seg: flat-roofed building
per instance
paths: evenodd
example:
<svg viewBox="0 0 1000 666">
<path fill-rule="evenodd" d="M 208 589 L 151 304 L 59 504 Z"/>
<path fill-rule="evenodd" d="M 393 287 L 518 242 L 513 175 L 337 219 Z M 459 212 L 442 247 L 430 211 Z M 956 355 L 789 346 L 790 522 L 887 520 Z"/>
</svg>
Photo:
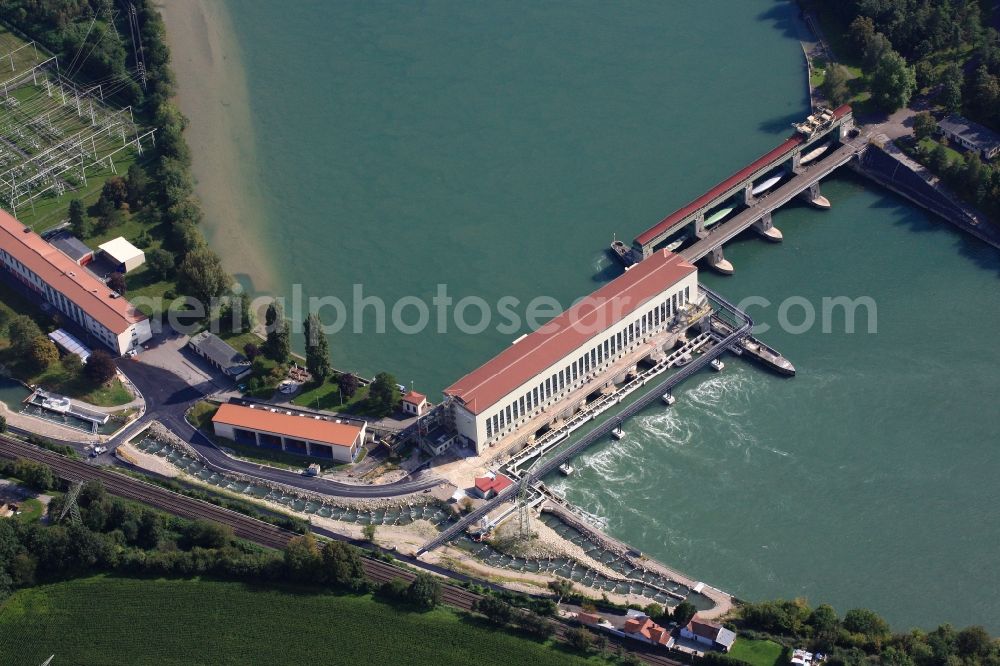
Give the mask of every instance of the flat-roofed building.
<svg viewBox="0 0 1000 666">
<path fill-rule="evenodd" d="M 474 445 L 478 454 L 493 445 L 524 441 L 556 419 L 572 414 L 589 394 L 607 387 L 642 358 L 653 356 L 674 343 L 682 331 L 678 326 L 683 314 L 704 300 L 698 289 L 696 268 L 671 252 L 659 250 L 537 330 L 515 341 L 511 346 L 443 391 L 450 401 L 455 431 L 466 441 Z"/>
<path fill-rule="evenodd" d="M 228 403 L 222 405 L 212 419 L 215 434 L 238 443 L 307 456 L 329 459 L 339 462 L 352 462 L 356 459 L 365 440 L 367 424 L 363 421 L 359 424 L 351 423 L 330 417 L 294 412 L 266 406 L 246 406 Z"/>
<path fill-rule="evenodd" d="M 203 331 L 190 338 L 187 346 L 232 379 L 238 381 L 250 374 L 252 367 L 248 359 L 220 338 L 209 331 Z"/>
<path fill-rule="evenodd" d="M 144 263 L 145 259 L 144 252 L 133 245 L 123 237 L 117 237 L 98 246 L 104 256 L 114 265 L 119 272 L 124 273 L 128 273 Z"/>
<path fill-rule="evenodd" d="M 938 127 L 941 133 L 951 141 L 957 143 L 966 149 L 979 153 L 982 159 L 990 160 L 1000 155 L 1000 135 L 990 129 L 956 114 L 952 114 L 939 121 Z"/>
<path fill-rule="evenodd" d="M 150 324 L 146 316 L 136 310 L 126 299 L 115 293 L 98 278 L 26 227 L 5 211 L 0 210 L 0 262 L 10 275 L 50 304 L 87 334 L 120 355 L 142 344 L 151 338 Z"/>
</svg>

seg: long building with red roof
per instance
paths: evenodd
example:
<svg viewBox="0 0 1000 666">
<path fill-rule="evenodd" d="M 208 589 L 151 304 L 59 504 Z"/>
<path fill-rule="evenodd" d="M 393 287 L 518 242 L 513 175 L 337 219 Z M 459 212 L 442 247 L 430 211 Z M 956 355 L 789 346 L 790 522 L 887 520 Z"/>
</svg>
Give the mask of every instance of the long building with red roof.
<svg viewBox="0 0 1000 666">
<path fill-rule="evenodd" d="M 691 301 L 700 301 L 696 268 L 671 252 L 661 250 L 588 296 L 537 330 L 518 340 L 489 361 L 448 387 L 444 393 L 450 399 L 455 428 L 460 437 L 480 453 L 486 448 L 511 437 L 528 436 L 538 423 L 538 417 L 567 399 L 599 388 L 608 382 L 607 373 L 618 362 L 647 344 L 657 335 L 666 331 Z"/>
<path fill-rule="evenodd" d="M 148 319 L 119 294 L 115 293 L 101 280 L 4 211 L 0 209 L 0 263 L 11 276 L 29 288 L 93 338 L 121 355 L 152 338 Z"/>
</svg>

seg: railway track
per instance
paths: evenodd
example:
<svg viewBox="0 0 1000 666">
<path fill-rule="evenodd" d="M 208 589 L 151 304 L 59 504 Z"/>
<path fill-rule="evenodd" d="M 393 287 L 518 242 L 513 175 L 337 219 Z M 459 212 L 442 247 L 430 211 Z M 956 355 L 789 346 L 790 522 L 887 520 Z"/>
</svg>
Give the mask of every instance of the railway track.
<svg viewBox="0 0 1000 666">
<path fill-rule="evenodd" d="M 109 493 L 145 504 L 185 518 L 209 520 L 230 526 L 236 536 L 269 548 L 282 549 L 296 533 L 210 503 L 178 494 L 156 485 L 126 476 L 28 444 L 0 436 L 0 457 L 12 459 L 22 458 L 46 464 L 61 478 L 70 481 L 100 480 Z M 409 583 L 417 576 L 410 570 L 368 557 L 361 557 L 365 576 L 379 585 L 397 578 Z M 483 596 L 449 583 L 442 583 L 442 603 L 466 611 L 472 611 L 475 603 Z M 644 661 L 652 666 L 682 666 L 680 662 L 632 642 L 614 641 L 635 653 Z M 571 627 L 562 622 L 556 622 L 555 636 L 563 640 Z"/>
</svg>

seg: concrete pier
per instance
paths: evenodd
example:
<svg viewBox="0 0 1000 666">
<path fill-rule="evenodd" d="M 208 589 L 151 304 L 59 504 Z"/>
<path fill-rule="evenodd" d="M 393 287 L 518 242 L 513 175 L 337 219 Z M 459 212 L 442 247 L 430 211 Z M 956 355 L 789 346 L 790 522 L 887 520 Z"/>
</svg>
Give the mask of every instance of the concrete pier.
<svg viewBox="0 0 1000 666">
<path fill-rule="evenodd" d="M 769 211 L 759 220 L 752 225 L 752 228 L 765 239 L 772 242 L 781 242 L 783 239 L 783 234 L 778 228 L 773 225 L 772 219 L 772 215 Z"/>
<path fill-rule="evenodd" d="M 732 275 L 735 271 L 734 265 L 724 257 L 723 251 L 721 245 L 711 250 L 705 257 L 705 263 L 711 268 L 717 272 L 724 275 Z"/>
</svg>

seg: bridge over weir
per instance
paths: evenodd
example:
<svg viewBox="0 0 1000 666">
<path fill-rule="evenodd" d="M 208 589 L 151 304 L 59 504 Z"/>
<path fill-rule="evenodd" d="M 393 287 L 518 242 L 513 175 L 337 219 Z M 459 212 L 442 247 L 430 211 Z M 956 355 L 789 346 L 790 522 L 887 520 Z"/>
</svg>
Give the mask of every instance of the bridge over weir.
<svg viewBox="0 0 1000 666">
<path fill-rule="evenodd" d="M 694 262 L 705 257 L 709 257 L 709 264 L 715 266 L 724 266 L 725 262 L 722 252 L 722 245 L 731 240 L 748 228 L 755 225 L 764 230 L 772 228 L 770 213 L 804 192 L 809 192 L 811 198 L 819 195 L 817 186 L 820 180 L 847 163 L 866 148 L 869 139 L 865 136 L 856 138 L 840 147 L 823 159 L 806 167 L 797 175 L 732 218 L 720 224 L 690 246 L 679 251 L 680 255 L 690 262 Z"/>
<path fill-rule="evenodd" d="M 813 202 L 828 205 L 819 193 L 818 181 L 862 150 L 863 144 L 852 139 L 855 135 L 852 109 L 847 104 L 834 110 L 820 109 L 803 122 L 795 125 L 796 132 L 777 147 L 637 236 L 623 258 L 627 264 L 647 258 L 659 247 L 693 243 L 690 247 L 678 252 L 689 259 L 707 257 L 710 265 L 724 272 L 731 272 L 731 268 L 721 255 L 721 242 L 701 242 L 710 237 L 719 238 L 718 229 L 740 229 L 730 234 L 727 230 L 725 241 L 752 225 L 770 240 L 781 240 L 781 233 L 771 225 L 770 213 L 796 195 L 803 195 Z M 706 229 L 706 217 L 717 211 L 723 211 L 728 207 L 737 209 L 738 225 L 732 219 L 713 230 Z M 782 186 L 753 195 L 754 188 L 776 176 L 786 180 Z M 826 154 L 822 159 L 816 159 L 819 154 Z"/>
<path fill-rule="evenodd" d="M 700 284 L 699 288 L 717 307 L 717 314 L 724 317 L 734 327 L 732 332 L 696 359 L 668 377 L 617 414 L 567 446 L 559 449 L 550 457 L 533 466 L 521 479 L 530 485 L 552 472 L 596 442 L 607 437 L 611 431 L 625 420 L 637 414 L 682 382 L 705 367 L 748 335 L 754 324 L 750 317 L 717 293 Z M 516 483 L 459 520 L 437 535 L 422 546 L 416 555 L 430 551 L 455 538 L 467 529 L 505 503 L 516 499 L 520 484 Z"/>
</svg>

